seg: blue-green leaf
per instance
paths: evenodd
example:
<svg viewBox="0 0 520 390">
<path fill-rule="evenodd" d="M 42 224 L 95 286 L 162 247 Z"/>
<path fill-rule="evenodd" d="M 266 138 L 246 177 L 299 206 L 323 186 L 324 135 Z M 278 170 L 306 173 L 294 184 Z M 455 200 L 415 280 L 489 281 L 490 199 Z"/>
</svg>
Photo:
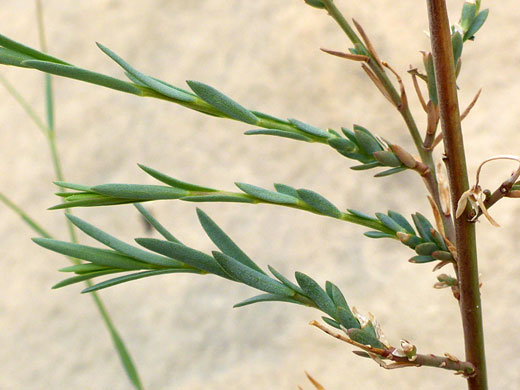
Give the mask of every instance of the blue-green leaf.
<svg viewBox="0 0 520 390">
<path fill-rule="evenodd" d="M 275 269 L 272 266 L 268 265 L 268 268 L 273 275 L 281 282 L 288 287 L 294 291 L 295 291 L 300 294 L 305 295 L 304 291 L 298 286 L 290 281 Z"/>
<path fill-rule="evenodd" d="M 225 254 L 232 257 L 243 264 L 257 271 L 265 274 L 265 272 L 239 248 L 223 230 L 205 213 L 201 209 L 197 208 L 197 215 L 200 222 L 207 235 L 218 248 Z"/>
<path fill-rule="evenodd" d="M 347 139 L 338 137 L 334 138 L 329 138 L 327 141 L 330 146 L 337 150 L 341 152 L 351 153 L 356 151 L 357 149 L 356 145 L 352 142 Z"/>
<path fill-rule="evenodd" d="M 367 130 L 356 125 L 354 128 L 354 132 L 356 139 L 358 143 L 364 150 L 368 155 L 373 155 L 373 153 L 384 150 L 383 149 L 380 144 L 374 136 Z"/>
<path fill-rule="evenodd" d="M 192 269 L 168 269 L 164 270 L 146 271 L 122 276 L 114 278 L 98 283 L 83 290 L 82 293 L 88 293 L 110 287 L 127 282 L 144 278 L 154 276 L 173 273 L 200 273 L 200 271 Z"/>
<path fill-rule="evenodd" d="M 122 184 L 117 183 L 111 184 L 104 184 L 92 187 L 91 190 L 95 192 L 103 195 L 117 198 L 137 200 L 150 200 L 173 199 L 179 199 L 189 194 L 189 192 L 181 189 L 163 186 L 155 185 Z"/>
<path fill-rule="evenodd" d="M 358 171 L 361 170 L 366 170 L 371 169 L 376 167 L 381 166 L 381 163 L 377 161 L 372 161 L 374 162 L 370 162 L 363 164 L 350 167 L 350 169 Z"/>
<path fill-rule="evenodd" d="M 267 190 L 250 184 L 244 183 L 234 183 L 238 188 L 244 192 L 255 197 L 271 203 L 293 205 L 298 204 L 298 199 L 291 196 L 287 195 L 277 192 Z"/>
<path fill-rule="evenodd" d="M 404 231 L 406 230 L 402 227 L 395 221 L 390 217 L 386 215 L 383 213 L 376 213 L 376 217 L 381 221 L 381 223 L 391 230 L 396 231 L 394 232 L 400 231 Z"/>
<path fill-rule="evenodd" d="M 416 253 L 419 255 L 424 256 L 428 256 L 432 255 L 433 252 L 438 250 L 439 249 L 435 243 L 431 242 L 428 242 L 417 245 L 415 248 Z"/>
<path fill-rule="evenodd" d="M 295 274 L 298 285 L 300 286 L 305 293 L 305 295 L 309 298 L 317 305 L 319 309 L 326 313 L 333 318 L 337 318 L 336 310 L 336 306 L 332 300 L 324 290 L 320 287 L 318 283 L 308 276 L 300 272 L 296 272 Z"/>
<path fill-rule="evenodd" d="M 325 198 L 321 195 L 313 191 L 306 189 L 298 189 L 297 192 L 299 197 L 312 208 L 322 214 L 336 218 L 340 218 L 342 214 L 338 208 Z"/>
<path fill-rule="evenodd" d="M 11 39 L 4 35 L 0 34 L 0 45 L 6 48 L 25 55 L 38 60 L 57 63 L 65 65 L 71 65 L 59 59 L 29 47 Z"/>
<path fill-rule="evenodd" d="M 360 218 L 361 218 L 373 221 L 378 221 L 378 219 L 367 214 L 353 209 L 347 209 L 347 211 L 351 214 Z"/>
<path fill-rule="evenodd" d="M 418 256 L 414 256 L 408 260 L 410 261 L 408 262 L 420 264 L 425 263 L 431 262 L 436 260 L 435 258 L 431 256 L 427 256 L 417 255 Z"/>
<path fill-rule="evenodd" d="M 320 9 L 325 9 L 325 6 L 322 1 L 318 0 L 304 0 L 306 4 L 310 5 L 312 7 Z"/>
<path fill-rule="evenodd" d="M 405 217 L 398 213 L 390 210 L 389 212 L 388 210 L 388 216 L 391 218 L 401 226 L 406 232 L 410 234 L 415 235 L 415 231 L 411 225 L 406 219 Z"/>
<path fill-rule="evenodd" d="M 169 241 L 165 241 L 151 238 L 137 238 L 135 241 L 140 245 L 150 250 L 179 261 L 181 261 L 191 266 L 208 272 L 225 278 L 230 279 L 229 275 L 225 272 L 215 260 L 214 258 L 204 253 L 186 246 Z"/>
<path fill-rule="evenodd" d="M 172 187 L 186 190 L 191 191 L 213 192 L 218 191 L 212 188 L 200 186 L 189 183 L 184 182 L 169 176 L 154 169 L 148 167 L 138 163 L 139 168 L 140 168 L 148 174 L 158 180 Z"/>
<path fill-rule="evenodd" d="M 254 125 L 258 123 L 259 119 L 251 112 L 227 96 L 210 86 L 200 82 L 194 81 L 187 81 L 187 83 L 194 92 L 204 101 L 228 116 L 239 121 Z"/>
<path fill-rule="evenodd" d="M 149 76 L 148 76 L 134 68 L 115 53 L 100 43 L 96 45 L 106 54 L 126 71 L 134 76 L 139 81 L 153 90 L 163 95 L 179 101 L 190 103 L 196 101 L 196 97 L 190 94 L 184 93 L 177 89 L 169 87 L 167 84 L 160 82 Z"/>
<path fill-rule="evenodd" d="M 376 348 L 384 348 L 383 344 L 375 337 L 368 330 L 362 329 L 353 328 L 348 330 L 348 334 L 351 339 L 359 343 Z"/>
<path fill-rule="evenodd" d="M 183 243 L 174 236 L 156 219 L 139 203 L 134 203 L 134 205 L 141 214 L 161 235 L 169 241 L 175 242 L 181 244 Z"/>
<path fill-rule="evenodd" d="M 74 243 L 44 238 L 33 238 L 33 241 L 37 244 L 45 248 L 61 254 L 84 260 L 110 268 L 117 268 L 129 270 L 150 269 L 156 268 L 155 266 L 135 260 L 125 255 L 120 254 L 114 251 L 91 247 Z"/>
<path fill-rule="evenodd" d="M 244 133 L 246 135 L 268 135 L 281 137 L 308 142 L 312 142 L 312 139 L 300 134 L 276 129 L 252 129 L 254 130 L 249 130 Z"/>
<path fill-rule="evenodd" d="M 92 279 L 98 277 L 115 273 L 119 273 L 127 270 L 115 269 L 105 269 L 105 270 L 86 273 L 71 277 L 63 280 L 52 286 L 52 289 L 56 289 Z"/>
<path fill-rule="evenodd" d="M 322 320 L 329 325 L 337 329 L 341 329 L 340 323 L 339 323 L 332 319 L 328 317 L 322 316 Z"/>
<path fill-rule="evenodd" d="M 83 185 L 72 183 L 61 181 L 56 181 L 53 183 L 62 188 L 72 189 L 73 190 L 80 191 L 89 192 L 91 188 L 90 186 Z"/>
<path fill-rule="evenodd" d="M 457 62 L 461 56 L 463 48 L 463 38 L 461 34 L 457 31 L 452 35 L 452 42 L 454 61 L 454 66 L 456 66 Z"/>
<path fill-rule="evenodd" d="M 374 175 L 374 177 L 384 177 L 399 173 L 404 171 L 408 169 L 407 167 L 395 167 L 397 168 L 393 168 L 386 170 L 385 170 Z"/>
<path fill-rule="evenodd" d="M 359 322 L 352 313 L 348 307 L 347 308 L 343 307 L 338 307 L 337 310 L 337 315 L 338 319 L 341 324 L 345 329 L 360 328 L 360 326 Z"/>
<path fill-rule="evenodd" d="M 428 241 L 432 241 L 434 240 L 432 235 L 430 231 L 433 227 L 429 221 L 423 215 L 419 213 L 416 213 L 411 216 L 419 234 L 424 240 Z"/>
<path fill-rule="evenodd" d="M 463 31 L 467 31 L 473 22 L 474 18 L 475 18 L 477 10 L 477 7 L 475 3 L 469 1 L 465 1 L 462 10 L 460 22 L 461 27 Z"/>
<path fill-rule="evenodd" d="M 111 248 L 128 256 L 143 262 L 165 267 L 181 267 L 185 264 L 167 257 L 157 255 L 132 246 L 106 233 L 92 225 L 71 214 L 66 213 L 66 216 L 72 223 L 86 234 L 98 241 Z"/>
<path fill-rule="evenodd" d="M 252 297 L 234 305 L 233 308 L 237 308 L 257 303 L 264 302 L 285 302 L 303 305 L 302 303 L 289 297 L 266 293 L 267 294 L 262 294 Z"/>
<path fill-rule="evenodd" d="M 280 193 L 293 197 L 298 199 L 299 197 L 296 189 L 295 188 L 288 185 L 277 183 L 275 183 L 274 186 L 275 190 Z"/>
<path fill-rule="evenodd" d="M 213 256 L 223 269 L 236 280 L 241 282 L 247 285 L 265 292 L 283 296 L 294 296 L 296 293 L 286 286 L 262 273 L 255 270 L 241 263 L 235 259 L 221 252 L 213 251 Z"/>
<path fill-rule="evenodd" d="M 331 137 L 331 135 L 327 132 L 319 128 L 305 123 L 295 119 L 289 119 L 290 124 L 291 123 L 300 130 L 308 134 L 322 138 L 326 138 L 327 139 Z"/>
<path fill-rule="evenodd" d="M 394 167 L 399 167 L 403 164 L 402 163 L 397 157 L 395 154 L 389 151 L 382 150 L 382 151 L 375 152 L 372 154 L 375 159 L 385 166 Z"/>
<path fill-rule="evenodd" d="M 485 9 L 478 14 L 470 27 L 464 35 L 464 40 L 466 40 L 471 39 L 482 26 L 485 22 L 487 18 L 489 13 L 489 9 Z"/>
<path fill-rule="evenodd" d="M 395 238 L 395 235 L 381 232 L 379 231 L 369 231 L 364 233 L 363 234 L 367 237 L 376 239 L 383 238 Z"/>
<path fill-rule="evenodd" d="M 61 268 L 57 271 L 62 272 L 73 272 L 77 274 L 87 273 L 107 270 L 107 267 L 98 265 L 97 264 L 87 263 L 83 263 L 79 264 L 75 264 L 71 266 Z"/>
</svg>

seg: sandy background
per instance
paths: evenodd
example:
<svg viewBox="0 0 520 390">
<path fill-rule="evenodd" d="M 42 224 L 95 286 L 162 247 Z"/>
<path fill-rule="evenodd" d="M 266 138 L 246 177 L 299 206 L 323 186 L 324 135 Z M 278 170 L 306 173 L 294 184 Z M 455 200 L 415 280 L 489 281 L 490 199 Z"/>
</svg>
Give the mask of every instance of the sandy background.
<svg viewBox="0 0 520 390">
<path fill-rule="evenodd" d="M 304 6 L 302 1 L 177 0 L 64 2 L 51 0 L 44 2 L 48 39 L 52 54 L 83 67 L 122 77 L 121 70 L 95 47 L 94 41 L 102 42 L 143 71 L 181 86 L 186 78 L 203 81 L 222 90 L 246 106 L 281 117 L 294 117 L 318 126 L 338 128 L 358 123 L 394 142 L 411 147 L 400 118 L 364 76 L 358 66 L 320 53 L 319 47 L 346 50 L 347 42 L 339 29 L 323 12 Z M 253 290 L 209 277 L 174 275 L 134 282 L 104 291 L 102 296 L 136 360 L 146 389 L 246 389 L 250 390 L 310 388 L 302 371 L 308 370 L 330 390 L 383 388 L 387 390 L 465 388 L 464 381 L 440 369 L 383 371 L 372 362 L 353 356 L 350 349 L 307 325 L 319 312 L 283 304 L 265 304 L 234 310 L 231 305 L 253 294 Z M 77 183 L 154 182 L 135 166 L 139 162 L 191 182 L 232 190 L 234 180 L 267 186 L 276 181 L 326 194 L 335 204 L 371 213 L 392 209 L 408 215 L 418 209 L 430 216 L 420 180 L 410 172 L 391 179 L 371 179 L 373 172 L 355 173 L 347 168 L 353 164 L 326 147 L 272 138 L 249 138 L 241 135 L 249 126 L 203 116 L 164 102 L 148 100 L 68 80 L 56 79 L 57 132 L 66 178 Z M 392 343 L 404 337 L 417 344 L 420 352 L 449 353 L 463 357 L 458 309 L 449 292 L 431 289 L 435 279 L 430 266 L 412 266 L 405 261 L 412 253 L 394 242 L 370 240 L 361 236 L 362 228 L 289 209 L 231 204 L 202 206 L 260 265 L 272 264 L 288 277 L 297 269 L 311 275 L 322 283 L 329 278 L 341 287 L 351 305 L 376 315 Z M 67 264 L 66 260 L 29 242 L 32 232 L 4 207 L 0 207 L 0 389 L 130 389 L 129 385 L 90 297 L 79 294 L 80 285 L 53 292 L 49 288 L 62 278 L 55 270 Z M 485 90 L 474 112 L 464 123 L 470 170 L 474 172 L 480 160 L 495 154 L 520 154 L 517 120 L 520 95 L 518 23 L 520 12 L 516 0 L 493 2 L 490 17 L 478 39 L 465 47 L 460 99 L 465 106 L 480 86 Z M 484 221 L 479 226 L 483 300 L 490 381 L 493 389 L 513 389 L 520 380 L 519 336 L 519 224 L 520 201 L 504 200 L 492 212 L 503 227 L 497 230 Z M 55 202 L 52 169 L 45 139 L 5 90 L 0 101 L 0 189 L 60 238 L 68 237 L 61 213 L 44 210 Z M 365 26 L 382 57 L 404 75 L 409 64 L 420 65 L 419 50 L 427 48 L 425 3 L 420 1 L 390 2 L 383 0 L 359 2 L 337 0 L 338 6 Z M 197 222 L 193 203 L 160 202 L 150 205 L 155 215 L 185 242 L 206 251 L 213 249 Z M 147 235 L 132 205 L 108 208 L 77 210 L 76 215 L 126 240 Z M 33 1 L 0 1 L 1 33 L 33 46 L 38 45 Z M 36 72 L 2 67 L 1 71 L 43 114 L 42 75 Z M 499 162 L 486 168 L 484 183 L 492 187 L 508 175 L 512 166 Z M 461 1 L 449 1 L 453 20 L 457 19 Z M 424 129 L 424 118 L 412 97 L 418 123 Z M 411 83 L 405 79 L 411 96 Z"/>
</svg>

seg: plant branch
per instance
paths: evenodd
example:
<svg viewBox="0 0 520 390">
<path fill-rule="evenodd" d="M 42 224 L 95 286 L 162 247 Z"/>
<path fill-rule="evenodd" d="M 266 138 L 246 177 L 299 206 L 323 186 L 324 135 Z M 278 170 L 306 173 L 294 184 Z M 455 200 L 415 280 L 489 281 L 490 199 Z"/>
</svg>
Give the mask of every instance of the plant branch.
<svg viewBox="0 0 520 390">
<path fill-rule="evenodd" d="M 391 353 L 395 351 L 395 347 L 385 348 L 375 348 L 368 345 L 361 344 L 339 333 L 335 332 L 316 321 L 311 321 L 310 325 L 314 326 L 331 336 L 337 339 L 359 348 L 367 353 L 356 353 L 356 355 L 373 358 L 374 354 L 380 359 L 389 360 L 395 363 L 390 365 L 377 361 L 383 367 L 388 369 L 409 367 L 418 367 L 425 366 L 456 371 L 466 376 L 470 376 L 475 372 L 475 368 L 471 363 L 458 360 L 447 353 L 446 356 L 438 356 L 431 354 L 417 354 L 413 355 L 413 360 L 405 356 L 396 356 Z"/>
<path fill-rule="evenodd" d="M 430 33 L 439 103 L 440 114 L 445 150 L 445 161 L 447 166 L 453 206 L 457 205 L 459 199 L 469 187 L 461 127 L 456 87 L 454 62 L 448 16 L 445 1 L 441 0 L 428 0 L 427 5 L 430 27 Z M 469 222 L 467 218 L 457 218 L 455 222 L 456 242 L 458 258 L 458 275 L 460 294 L 460 304 L 464 334 L 466 359 L 476 367 L 476 374 L 468 379 L 468 389 L 473 390 L 487 390 L 487 381 L 482 320 L 478 272 L 475 229 L 475 225 Z"/>
<path fill-rule="evenodd" d="M 432 152 L 424 144 L 412 114 L 403 93 L 399 94 L 381 66 L 379 61 L 377 55 L 373 56 L 374 49 L 368 50 L 339 10 L 335 5 L 332 0 L 322 0 L 323 3 L 329 14 L 343 30 L 354 45 L 363 45 L 366 51 L 369 56 L 364 69 L 374 82 L 379 89 L 383 89 L 382 93 L 396 107 L 403 119 L 419 154 L 422 163 L 426 165 L 430 170 L 429 174 L 423 176 L 428 191 L 436 203 L 438 208 L 441 209 L 441 205 L 437 181 L 435 173 L 435 166 L 432 156 Z M 450 240 L 454 239 L 454 232 L 452 219 L 444 215 L 442 217 L 445 234 Z M 370 67 L 371 73 L 366 67 Z"/>
</svg>

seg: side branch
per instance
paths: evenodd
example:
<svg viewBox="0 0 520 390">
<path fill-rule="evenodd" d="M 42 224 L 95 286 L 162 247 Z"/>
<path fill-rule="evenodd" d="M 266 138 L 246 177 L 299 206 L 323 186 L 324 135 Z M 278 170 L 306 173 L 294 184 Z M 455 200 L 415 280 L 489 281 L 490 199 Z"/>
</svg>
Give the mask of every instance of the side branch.
<svg viewBox="0 0 520 390">
<path fill-rule="evenodd" d="M 465 361 L 461 361 L 447 353 L 446 356 L 439 356 L 431 354 L 417 354 L 413 355 L 413 360 L 405 356 L 396 356 L 391 353 L 395 351 L 394 347 L 386 348 L 376 348 L 366 345 L 361 344 L 341 334 L 334 332 L 316 321 L 311 321 L 310 325 L 314 326 L 331 336 L 361 349 L 365 352 L 356 351 L 356 355 L 372 358 L 378 362 L 384 368 L 391 369 L 409 367 L 418 367 L 425 366 L 455 371 L 469 377 L 475 373 L 475 367 L 470 363 Z M 393 364 L 387 364 L 378 359 L 388 360 L 393 362 Z"/>
</svg>

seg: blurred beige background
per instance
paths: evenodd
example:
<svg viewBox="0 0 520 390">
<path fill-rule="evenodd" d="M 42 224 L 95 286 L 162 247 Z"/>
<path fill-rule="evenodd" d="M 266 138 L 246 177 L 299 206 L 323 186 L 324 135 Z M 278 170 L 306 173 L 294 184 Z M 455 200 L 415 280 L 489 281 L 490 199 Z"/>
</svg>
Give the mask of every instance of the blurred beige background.
<svg viewBox="0 0 520 390">
<path fill-rule="evenodd" d="M 123 78 L 121 70 L 97 49 L 93 42 L 100 41 L 144 72 L 183 87 L 185 78 L 199 80 L 218 88 L 249 108 L 334 129 L 358 123 L 393 142 L 412 147 L 399 116 L 376 91 L 357 65 L 320 53 L 320 46 L 345 51 L 349 44 L 327 14 L 304 5 L 302 1 L 176 0 L 67 2 L 52 0 L 44 2 L 48 41 L 52 54 L 83 67 Z M 102 295 L 138 366 L 146 389 L 246 389 L 250 390 L 312 388 L 303 375 L 306 369 L 329 390 L 364 389 L 465 389 L 465 381 L 445 371 L 425 368 L 384 371 L 371 361 L 355 357 L 349 348 L 307 325 L 319 312 L 279 303 L 232 309 L 233 304 L 254 294 L 253 290 L 209 276 L 173 275 L 137 281 L 106 290 Z M 236 180 L 269 187 L 274 181 L 312 189 L 328 196 L 335 204 L 371 213 L 393 209 L 408 216 L 418 209 L 430 216 L 421 181 L 412 173 L 373 180 L 374 171 L 357 173 L 348 169 L 353 163 L 326 147 L 282 139 L 242 136 L 248 125 L 206 117 L 168 103 L 135 97 L 70 80 L 55 79 L 57 138 L 67 180 L 87 184 L 118 182 L 153 183 L 135 164 L 139 162 L 188 181 L 231 190 Z M 434 291 L 432 267 L 408 264 L 412 252 L 394 242 L 364 239 L 363 228 L 289 209 L 233 204 L 206 204 L 202 206 L 261 266 L 271 264 L 287 276 L 300 269 L 323 283 L 329 278 L 341 287 L 349 302 L 361 311 L 375 313 L 391 343 L 406 337 L 424 353 L 464 355 L 458 308 L 448 290 Z M 55 270 L 68 264 L 64 258 L 38 248 L 29 239 L 33 234 L 12 212 L 0 206 L 0 389 L 130 389 L 105 329 L 89 296 L 79 294 L 81 285 L 53 291 L 49 288 L 63 277 Z M 481 160 L 496 154 L 520 154 L 517 120 L 520 85 L 519 7 L 516 0 L 482 3 L 492 8 L 489 19 L 475 42 L 465 46 L 463 69 L 459 80 L 461 105 L 466 106 L 480 86 L 484 91 L 473 113 L 463 124 L 472 175 Z M 497 230 L 484 221 L 479 226 L 483 302 L 490 382 L 493 389 L 513 389 L 520 380 L 519 336 L 519 201 L 505 200 L 491 210 L 503 227 Z M 48 150 L 43 136 L 3 88 L 0 104 L 0 188 L 59 238 L 68 237 L 61 212 L 45 211 L 57 201 Z M 382 57 L 404 76 L 409 64 L 420 65 L 420 51 L 428 47 L 425 1 L 337 1 L 337 6 L 364 26 Z M 193 203 L 160 202 L 149 205 L 154 214 L 184 242 L 206 251 L 214 249 L 197 222 Z M 147 235 L 132 205 L 107 208 L 77 210 L 75 214 L 125 240 Z M 32 46 L 38 45 L 34 2 L 29 0 L 0 1 L 1 33 Z M 43 113 L 42 75 L 37 72 L 3 67 L 0 71 Z M 486 167 L 483 183 L 493 188 L 513 169 L 505 162 Z M 418 122 L 424 129 L 424 117 L 414 98 L 409 78 L 404 77 Z M 462 1 L 448 1 L 453 21 L 457 20 Z"/>
</svg>

